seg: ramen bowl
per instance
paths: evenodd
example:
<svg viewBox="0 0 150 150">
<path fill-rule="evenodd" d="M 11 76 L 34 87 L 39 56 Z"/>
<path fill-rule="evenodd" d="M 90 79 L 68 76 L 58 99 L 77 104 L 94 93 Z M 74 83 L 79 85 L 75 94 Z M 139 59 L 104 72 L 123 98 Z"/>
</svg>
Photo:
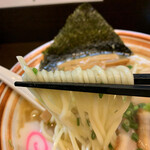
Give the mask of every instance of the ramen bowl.
<svg viewBox="0 0 150 150">
<path fill-rule="evenodd" d="M 0 89 L 0 149 L 3 150 L 9 150 L 13 149 L 18 150 L 36 150 L 38 149 L 49 150 L 51 149 L 53 145 L 52 144 L 47 137 L 43 136 L 41 132 L 41 128 L 40 117 L 41 111 L 36 108 L 26 100 L 5 84 L 1 82 Z M 137 32 L 122 30 L 115 30 L 115 31 L 121 38 L 124 41 L 125 45 L 129 47 L 133 52 L 137 54 L 141 54 L 141 51 L 143 56 L 150 57 L 150 35 L 145 34 Z M 46 48 L 50 46 L 51 42 L 47 42 L 47 43 L 39 47 L 32 51 L 24 57 L 25 60 L 30 67 L 34 67 L 38 68 L 40 63 L 43 58 L 43 54 L 42 53 Z M 17 74 L 22 75 L 23 71 L 20 66 L 18 62 L 17 64 L 16 64 L 12 67 L 11 71 L 16 73 Z"/>
</svg>

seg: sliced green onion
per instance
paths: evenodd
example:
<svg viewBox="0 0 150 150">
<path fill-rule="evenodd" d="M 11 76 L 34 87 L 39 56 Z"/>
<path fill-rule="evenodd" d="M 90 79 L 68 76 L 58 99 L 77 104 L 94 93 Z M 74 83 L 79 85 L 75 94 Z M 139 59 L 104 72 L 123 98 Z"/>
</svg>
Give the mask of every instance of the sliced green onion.
<svg viewBox="0 0 150 150">
<path fill-rule="evenodd" d="M 90 122 L 88 118 L 87 121 L 88 126 L 90 126 Z"/>
<path fill-rule="evenodd" d="M 101 93 L 99 93 L 99 98 L 102 98 L 103 96 L 103 94 Z"/>
<path fill-rule="evenodd" d="M 134 113 L 132 112 L 134 112 L 133 108 L 134 110 L 134 105 L 131 103 L 126 111 L 123 116 L 123 117 L 129 119 L 130 120 L 134 117 L 132 117 Z"/>
<path fill-rule="evenodd" d="M 132 69 L 134 67 L 131 65 L 126 66 L 130 69 Z"/>
<path fill-rule="evenodd" d="M 150 103 L 146 104 L 143 106 L 143 108 L 144 110 L 149 111 L 150 111 Z"/>
<path fill-rule="evenodd" d="M 108 145 L 109 150 L 114 150 L 114 149 L 111 143 Z"/>
<path fill-rule="evenodd" d="M 94 131 L 92 129 L 91 137 L 93 141 L 96 137 L 96 135 Z"/>
<path fill-rule="evenodd" d="M 139 108 L 143 108 L 146 104 L 145 103 L 142 103 L 138 104 Z"/>
<path fill-rule="evenodd" d="M 135 122 L 130 122 L 130 127 L 133 129 L 137 130 L 138 128 L 138 124 Z"/>
<path fill-rule="evenodd" d="M 36 68 L 33 68 L 32 71 L 33 71 L 35 75 L 39 72 L 38 71 Z"/>
<path fill-rule="evenodd" d="M 115 110 L 114 113 L 117 113 L 118 111 L 119 110 Z"/>
<path fill-rule="evenodd" d="M 139 108 L 139 106 L 137 105 L 135 106 L 134 107 L 134 111 L 137 111 Z"/>
<path fill-rule="evenodd" d="M 80 126 L 80 118 L 77 118 L 77 126 Z"/>
<path fill-rule="evenodd" d="M 136 116 L 137 110 L 141 107 L 143 107 L 143 104 L 137 105 L 134 106 L 131 102 L 128 108 L 124 114 L 123 115 L 123 119 L 122 124 L 121 124 L 123 129 L 127 132 L 131 129 L 133 129 L 137 130 L 138 128 L 138 123 L 136 121 Z M 133 137 L 134 140 L 134 136 L 137 134 L 135 133 L 132 135 Z M 137 136 L 138 138 L 138 135 Z"/>
<path fill-rule="evenodd" d="M 10 138 L 8 141 L 8 142 L 11 148 L 14 148 L 14 145 L 13 147 L 12 142 Z"/>
<path fill-rule="evenodd" d="M 129 130 L 130 123 L 129 120 L 127 120 L 127 119 L 123 121 L 122 126 L 125 131 L 128 132 Z"/>
<path fill-rule="evenodd" d="M 130 110 L 129 109 L 126 113 L 127 116 L 131 116 L 132 115 L 132 111 Z"/>
<path fill-rule="evenodd" d="M 131 137 L 133 141 L 134 140 L 136 142 L 137 142 L 139 138 L 137 133 L 132 133 Z"/>
<path fill-rule="evenodd" d="M 127 99 L 127 97 L 125 96 L 123 96 L 123 101 L 124 103 Z"/>
<path fill-rule="evenodd" d="M 144 150 L 142 148 L 138 148 L 135 150 Z"/>
</svg>

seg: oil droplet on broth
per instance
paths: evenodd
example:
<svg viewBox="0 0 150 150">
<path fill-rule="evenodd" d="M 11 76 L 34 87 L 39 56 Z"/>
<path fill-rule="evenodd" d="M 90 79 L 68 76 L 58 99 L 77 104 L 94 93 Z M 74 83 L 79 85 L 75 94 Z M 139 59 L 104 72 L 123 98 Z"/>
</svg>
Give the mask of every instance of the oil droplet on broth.
<svg viewBox="0 0 150 150">
<path fill-rule="evenodd" d="M 40 124 L 41 119 L 40 117 L 41 111 L 36 108 L 30 103 L 26 100 L 22 99 L 20 103 L 19 111 L 19 115 L 18 119 L 19 118 L 18 124 L 18 128 L 17 133 L 19 138 L 20 136 L 20 129 L 23 128 L 24 128 L 25 123 L 30 122 L 34 122 L 32 121 L 36 122 L 35 121 L 39 123 Z"/>
<path fill-rule="evenodd" d="M 33 132 L 39 132 L 42 136 L 41 129 L 41 125 L 40 127 L 41 120 L 42 120 L 40 116 L 42 112 L 39 110 L 26 100 L 25 99 L 21 99 L 19 102 L 19 109 L 17 131 L 17 136 L 15 142 L 16 143 L 15 148 L 17 150 L 26 150 L 26 143 L 29 135 Z M 48 124 L 45 124 L 48 132 L 49 133 L 50 128 L 53 129 L 53 125 L 52 123 L 50 127 Z M 49 148 L 53 145 L 44 137 L 47 143 Z M 36 136 L 35 139 L 37 138 Z"/>
</svg>

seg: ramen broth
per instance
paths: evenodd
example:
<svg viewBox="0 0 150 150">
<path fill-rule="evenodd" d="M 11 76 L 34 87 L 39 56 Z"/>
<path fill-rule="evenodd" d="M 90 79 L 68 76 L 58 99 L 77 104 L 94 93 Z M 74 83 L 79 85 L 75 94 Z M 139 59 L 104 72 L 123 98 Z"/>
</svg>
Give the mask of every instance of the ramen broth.
<svg viewBox="0 0 150 150">
<path fill-rule="evenodd" d="M 28 132 L 29 132 L 29 128 L 32 130 L 36 130 L 40 132 L 41 132 L 40 125 L 42 119 L 40 116 L 42 112 L 33 106 L 27 101 L 23 100 L 20 105 L 19 115 L 18 119 L 19 117 L 18 123 L 17 138 L 20 143 L 24 144 L 26 143 L 21 141 L 25 141 L 28 139 L 26 139 L 27 137 L 25 133 Z M 135 55 L 130 56 L 128 61 L 126 63 L 127 66 L 133 66 L 130 68 L 133 72 L 134 73 L 150 73 L 150 58 L 147 57 L 143 55 L 137 54 L 133 54 Z M 150 103 L 150 98 L 132 97 L 132 101 L 134 104 L 143 103 Z M 47 134 L 52 134 L 52 129 L 53 129 L 55 125 L 47 122 L 45 124 L 45 129 L 47 130 Z M 23 144 L 21 149 L 24 147 Z M 119 58 L 117 57 L 116 57 L 117 59 Z M 46 140 L 49 141 L 49 140 L 50 139 Z M 19 147 L 18 149 L 20 149 Z"/>
<path fill-rule="evenodd" d="M 22 100 L 20 103 L 19 115 L 19 119 L 20 118 L 18 122 L 19 122 L 18 125 L 18 130 L 17 134 L 18 132 L 18 137 L 20 137 L 20 129 L 23 128 L 24 128 L 25 124 L 25 123 L 34 122 L 34 121 L 39 122 L 41 121 L 40 115 L 41 113 L 41 111 L 36 108 L 31 104 L 27 101 L 26 100 Z"/>
<path fill-rule="evenodd" d="M 14 128 L 15 132 L 17 133 L 13 134 L 16 136 L 13 141 L 14 145 L 11 146 L 14 148 L 16 149 L 14 150 L 36 150 L 38 146 L 39 149 L 39 145 L 41 145 L 41 149 L 44 147 L 46 147 L 50 150 L 51 148 L 51 144 L 43 135 L 42 137 L 41 130 L 41 125 L 40 127 L 41 118 L 40 116 L 42 112 L 39 110 L 34 106 L 26 100 L 21 98 L 19 102 L 19 111 L 17 119 L 18 121 L 17 127 Z M 51 130 L 49 124 L 46 129 L 49 135 L 50 133 L 51 135 Z M 44 145 L 44 141 L 45 143 L 46 141 L 46 146 Z"/>
</svg>

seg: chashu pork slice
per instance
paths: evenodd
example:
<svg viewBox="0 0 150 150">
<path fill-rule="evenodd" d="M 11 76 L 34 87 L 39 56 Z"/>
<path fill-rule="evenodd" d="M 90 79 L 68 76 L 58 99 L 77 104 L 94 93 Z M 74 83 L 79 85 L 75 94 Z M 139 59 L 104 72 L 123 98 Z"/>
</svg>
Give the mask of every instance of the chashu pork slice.
<svg viewBox="0 0 150 150">
<path fill-rule="evenodd" d="M 131 139 L 131 134 L 133 133 L 131 129 L 129 132 L 124 131 L 123 129 L 119 129 L 119 136 L 118 134 L 116 145 L 115 150 L 137 150 L 137 143 Z"/>
<path fill-rule="evenodd" d="M 138 132 L 139 137 L 138 146 L 140 148 L 143 150 L 150 150 L 150 112 L 146 111 L 142 109 L 139 109 L 138 113 L 137 113 L 139 125 Z"/>
</svg>

